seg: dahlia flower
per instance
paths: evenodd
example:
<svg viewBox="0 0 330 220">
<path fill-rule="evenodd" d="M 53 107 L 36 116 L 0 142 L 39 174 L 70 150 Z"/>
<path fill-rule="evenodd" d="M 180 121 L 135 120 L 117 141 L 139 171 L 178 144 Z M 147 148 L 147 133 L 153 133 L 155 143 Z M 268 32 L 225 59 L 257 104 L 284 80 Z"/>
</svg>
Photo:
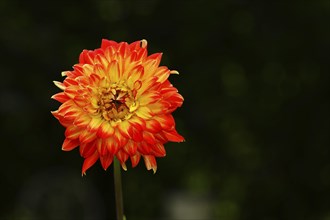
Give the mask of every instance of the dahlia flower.
<svg viewBox="0 0 330 220">
<path fill-rule="evenodd" d="M 126 162 L 129 158 L 134 168 L 142 157 L 148 170 L 157 171 L 156 157 L 162 157 L 166 155 L 164 144 L 169 141 L 176 142 L 181 142 L 185 139 L 176 132 L 174 117 L 170 114 L 183 104 L 183 98 L 168 80 L 169 74 L 179 74 L 174 70 L 170 70 L 165 66 L 159 66 L 163 53 L 148 55 L 146 39 L 129 44 L 123 41 L 119 43 L 108 40 L 102 40 L 101 48 L 93 50 L 83 50 L 79 58 L 79 63 L 74 65 L 72 71 L 64 71 L 61 75 L 66 77 L 63 82 L 54 82 L 56 86 L 63 91 L 52 96 L 52 98 L 62 103 L 58 109 L 52 113 L 66 129 L 62 150 L 71 151 L 79 146 L 80 155 L 84 158 L 82 169 L 82 175 L 99 159 L 102 166 L 105 170 L 110 166 L 114 158 L 118 159 L 123 169 L 127 170 Z"/>
</svg>

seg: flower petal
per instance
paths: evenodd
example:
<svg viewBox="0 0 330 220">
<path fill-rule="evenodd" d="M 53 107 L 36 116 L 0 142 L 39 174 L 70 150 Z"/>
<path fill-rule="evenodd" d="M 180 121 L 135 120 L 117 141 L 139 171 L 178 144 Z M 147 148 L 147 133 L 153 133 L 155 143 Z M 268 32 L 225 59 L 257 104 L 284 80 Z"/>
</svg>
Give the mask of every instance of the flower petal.
<svg viewBox="0 0 330 220">
<path fill-rule="evenodd" d="M 100 156 L 100 161 L 102 166 L 104 170 L 108 170 L 107 169 L 111 164 L 113 160 L 113 155 L 111 154 L 107 154 L 103 156 Z"/>
<path fill-rule="evenodd" d="M 108 77 L 111 82 L 115 83 L 119 81 L 121 76 L 120 73 L 118 62 L 116 60 L 112 60 L 114 61 L 111 61 L 106 72 Z"/>
<path fill-rule="evenodd" d="M 69 97 L 63 92 L 59 93 L 58 93 L 52 96 L 51 98 L 56 100 L 62 103 L 67 102 L 65 101 L 69 100 Z"/>
<path fill-rule="evenodd" d="M 80 142 L 76 139 L 73 140 L 71 139 L 66 138 L 63 143 L 62 146 L 62 150 L 65 151 L 70 151 L 77 147 L 78 147 L 79 143 Z"/>
<path fill-rule="evenodd" d="M 162 83 L 167 80 L 170 74 L 170 70 L 167 67 L 163 66 L 161 67 L 160 67 L 156 70 L 154 74 L 158 77 L 157 83 L 158 82 Z"/>
<path fill-rule="evenodd" d="M 80 133 L 79 137 L 79 141 L 82 143 L 88 143 L 92 141 L 96 138 L 96 133 L 94 132 L 92 132 L 88 130 L 84 130 Z"/>
<path fill-rule="evenodd" d="M 80 150 L 80 155 L 85 158 L 90 157 L 93 153 L 93 152 L 97 151 L 96 145 L 95 142 L 90 142 L 88 143 L 81 143 L 80 145 L 79 152 Z"/>
<path fill-rule="evenodd" d="M 86 126 L 90 123 L 91 119 L 92 118 L 88 115 L 86 114 L 82 114 L 78 116 L 77 117 L 74 121 L 73 124 L 79 127 L 86 128 Z"/>
<path fill-rule="evenodd" d="M 74 99 L 76 95 L 77 95 L 83 91 L 78 91 L 78 88 L 76 87 L 67 87 L 64 92 L 70 99 Z"/>
<path fill-rule="evenodd" d="M 157 101 L 159 102 L 153 103 L 148 105 L 148 107 L 153 115 L 157 115 L 170 113 L 169 110 L 169 109 L 171 106 L 171 104 L 166 101 L 162 100 Z"/>
<path fill-rule="evenodd" d="M 137 116 L 133 116 L 129 121 L 130 124 L 135 127 L 140 129 L 141 130 L 145 129 L 146 127 L 146 121 L 143 119 Z"/>
<path fill-rule="evenodd" d="M 153 120 L 148 120 L 146 124 L 146 131 L 153 132 L 151 133 L 156 133 L 160 131 L 162 128 L 160 123 L 156 120 L 155 120 L 151 119 Z"/>
<path fill-rule="evenodd" d="M 75 79 L 67 77 L 64 81 L 63 83 L 66 87 L 73 86 L 77 86 L 78 84 L 78 83 Z"/>
<path fill-rule="evenodd" d="M 142 155 L 146 155 L 151 154 L 152 150 L 152 146 L 151 148 L 150 144 L 147 143 L 143 141 L 139 143 L 138 144 L 138 150 Z"/>
<path fill-rule="evenodd" d="M 105 140 L 98 138 L 100 139 L 96 139 L 95 142 L 95 146 L 100 156 L 104 156 L 104 155 L 108 154 L 108 150 L 105 144 Z"/>
<path fill-rule="evenodd" d="M 141 106 L 145 106 L 156 102 L 160 100 L 161 99 L 161 95 L 160 97 L 159 93 L 155 92 L 148 92 L 150 93 L 145 93 L 142 95 L 141 96 L 138 101 L 139 101 L 140 105 Z"/>
<path fill-rule="evenodd" d="M 165 133 L 164 135 L 163 131 L 161 131 L 154 135 L 155 137 L 158 141 L 158 142 L 163 143 L 164 143 L 168 142 L 168 138 L 167 140 Z"/>
<path fill-rule="evenodd" d="M 140 49 L 141 41 L 136 41 L 134 42 L 130 44 L 129 43 L 129 47 L 131 51 L 135 51 L 139 49 Z"/>
<path fill-rule="evenodd" d="M 67 127 L 65 133 L 66 138 L 73 139 L 78 139 L 80 134 L 82 130 L 78 127 L 74 125 Z"/>
<path fill-rule="evenodd" d="M 130 123 L 126 120 L 124 121 L 123 121 L 118 125 L 118 129 L 121 134 L 127 138 L 130 138 L 129 130 L 130 128 Z"/>
<path fill-rule="evenodd" d="M 120 57 L 124 59 L 126 58 L 129 53 L 129 46 L 127 42 L 122 42 L 120 43 L 119 44 L 118 50 L 119 54 L 119 58 Z"/>
<path fill-rule="evenodd" d="M 120 150 L 116 155 L 116 156 L 120 162 L 122 167 L 126 172 L 127 169 L 126 165 L 125 163 L 129 156 L 129 155 L 122 150 Z"/>
<path fill-rule="evenodd" d="M 113 136 L 117 141 L 119 145 L 120 148 L 124 146 L 128 142 L 128 138 L 127 138 L 123 135 L 117 130 L 117 132 L 116 130 Z"/>
<path fill-rule="evenodd" d="M 143 140 L 144 140 L 148 143 L 152 145 L 154 145 L 156 142 L 156 140 L 153 134 L 149 132 L 144 131 L 143 134 Z"/>
<path fill-rule="evenodd" d="M 53 81 L 53 82 L 56 86 L 62 90 L 65 90 L 66 88 L 66 86 L 62 83 L 57 81 Z"/>
<path fill-rule="evenodd" d="M 136 155 L 135 153 L 135 155 L 130 157 L 133 169 L 135 167 L 136 167 L 140 160 L 141 156 L 138 152 Z"/>
<path fill-rule="evenodd" d="M 143 140 L 142 130 L 141 130 L 134 126 L 132 126 L 129 130 L 131 138 L 136 142 L 139 142 Z"/>
<path fill-rule="evenodd" d="M 70 121 L 74 121 L 80 114 L 81 116 L 81 112 L 79 110 L 72 108 L 70 109 L 67 110 L 69 111 L 66 111 L 63 118 Z"/>
<path fill-rule="evenodd" d="M 145 163 L 145 165 L 147 169 L 147 170 L 151 170 L 152 169 L 155 174 L 157 170 L 157 165 L 155 157 L 151 155 L 142 155 Z"/>
<path fill-rule="evenodd" d="M 93 154 L 85 159 L 82 167 L 82 176 L 85 175 L 86 175 L 86 171 L 93 165 L 94 165 L 97 160 L 98 160 L 99 156 L 96 150 Z"/>
<path fill-rule="evenodd" d="M 87 129 L 93 132 L 97 131 L 99 128 L 103 121 L 101 117 L 95 116 L 97 117 L 92 117 L 92 118 L 90 122 L 87 127 Z"/>
<path fill-rule="evenodd" d="M 105 139 L 113 135 L 114 131 L 114 129 L 109 122 L 105 121 L 99 126 L 99 127 L 97 131 L 97 136 L 101 138 Z"/>
<path fill-rule="evenodd" d="M 81 95 L 76 95 L 73 100 L 74 100 L 74 101 L 77 105 L 78 106 L 82 108 L 86 106 L 88 103 L 85 96 Z"/>
<path fill-rule="evenodd" d="M 110 153 L 114 155 L 118 152 L 119 148 L 119 144 L 117 140 L 113 137 L 109 137 L 111 138 L 104 139 L 104 144 L 109 153 Z"/>
<path fill-rule="evenodd" d="M 142 118 L 145 119 L 150 119 L 152 116 L 151 112 L 149 108 L 145 106 L 143 106 L 139 107 L 136 111 L 136 114 L 137 116 Z"/>
<path fill-rule="evenodd" d="M 86 64 L 92 64 L 94 63 L 94 59 L 95 53 L 94 55 L 93 51 L 85 50 L 84 49 L 80 55 L 79 59 L 79 63 Z"/>
<path fill-rule="evenodd" d="M 137 150 L 137 144 L 133 141 L 129 140 L 125 146 L 123 148 L 124 151 L 131 156 L 134 156 L 136 154 Z"/>
<path fill-rule="evenodd" d="M 147 57 L 147 53 L 148 53 L 146 48 L 141 48 L 141 49 L 137 51 L 137 54 L 136 59 L 139 60 L 143 60 Z"/>
<path fill-rule="evenodd" d="M 175 122 L 173 116 L 170 114 L 165 114 L 161 115 L 158 115 L 153 118 L 158 121 L 160 124 L 162 128 L 162 129 L 166 130 L 170 130 L 171 129 L 175 126 Z"/>
<path fill-rule="evenodd" d="M 163 132 L 168 140 L 168 141 L 177 142 L 183 142 L 184 140 L 184 138 L 175 131 L 177 130 L 172 130 L 170 131 L 163 131 Z"/>
<path fill-rule="evenodd" d="M 128 77 L 127 82 L 127 86 L 128 84 L 129 88 L 133 88 L 135 87 L 134 85 L 137 81 L 141 79 L 144 74 L 144 67 L 141 65 L 132 66 L 134 65 L 131 66 L 124 71 L 127 72 Z"/>
<path fill-rule="evenodd" d="M 156 53 L 149 56 L 148 56 L 144 64 L 146 72 L 146 77 L 148 78 L 154 75 L 157 68 L 159 66 L 162 55 L 162 53 Z"/>
<path fill-rule="evenodd" d="M 150 77 L 152 78 L 145 79 L 142 83 L 141 88 L 137 91 L 137 95 L 138 97 L 146 91 L 147 91 L 152 87 L 156 85 L 159 85 L 159 83 L 157 83 L 157 77 Z"/>
<path fill-rule="evenodd" d="M 166 156 L 166 152 L 164 147 L 163 144 L 159 143 L 155 143 L 157 144 L 152 145 L 152 150 L 154 155 L 158 157 L 162 157 Z"/>
<path fill-rule="evenodd" d="M 105 49 L 109 47 L 118 47 L 118 43 L 115 41 L 104 39 L 102 39 L 101 46 L 102 49 Z"/>
</svg>

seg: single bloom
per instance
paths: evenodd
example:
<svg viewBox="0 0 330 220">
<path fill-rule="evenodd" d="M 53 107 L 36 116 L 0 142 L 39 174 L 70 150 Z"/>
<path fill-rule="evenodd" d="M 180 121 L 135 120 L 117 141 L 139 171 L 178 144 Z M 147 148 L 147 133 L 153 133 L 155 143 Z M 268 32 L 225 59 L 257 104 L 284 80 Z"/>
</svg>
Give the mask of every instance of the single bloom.
<svg viewBox="0 0 330 220">
<path fill-rule="evenodd" d="M 156 157 L 163 157 L 167 154 L 163 145 L 169 141 L 176 142 L 181 142 L 185 139 L 176 132 L 175 121 L 171 113 L 183 104 L 183 98 L 168 79 L 170 74 L 178 74 L 178 71 L 170 70 L 165 66 L 160 66 L 162 53 L 148 54 L 146 40 L 137 41 L 130 44 L 123 42 L 118 43 L 114 41 L 102 39 L 101 48 L 93 50 L 83 50 L 79 58 L 79 63 L 74 65 L 72 71 L 64 71 L 61 75 L 66 77 L 63 82 L 53 82 L 63 91 L 52 96 L 52 98 L 62 103 L 58 109 L 52 113 L 66 129 L 62 150 L 69 151 L 78 147 L 80 154 L 84 159 L 82 170 L 82 175 L 99 159 L 102 166 L 105 170 L 110 166 L 115 156 L 119 160 L 123 169 L 127 171 L 126 162 L 129 158 L 133 167 L 137 166 L 142 156 L 145 163 L 146 168 L 155 172 L 157 168 Z"/>
</svg>

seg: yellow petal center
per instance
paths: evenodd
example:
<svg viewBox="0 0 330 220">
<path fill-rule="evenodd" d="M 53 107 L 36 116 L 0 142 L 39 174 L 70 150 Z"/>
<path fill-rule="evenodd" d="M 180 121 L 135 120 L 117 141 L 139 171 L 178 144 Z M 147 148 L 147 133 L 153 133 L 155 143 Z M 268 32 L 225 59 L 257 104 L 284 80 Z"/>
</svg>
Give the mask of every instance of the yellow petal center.
<svg viewBox="0 0 330 220">
<path fill-rule="evenodd" d="M 135 104 L 132 94 L 131 90 L 130 90 L 124 85 L 112 85 L 112 86 L 100 88 L 98 89 L 97 100 L 97 111 L 101 116 L 103 118 L 108 121 L 115 121 L 126 120 L 130 118 L 134 112 L 132 108 Z"/>
</svg>

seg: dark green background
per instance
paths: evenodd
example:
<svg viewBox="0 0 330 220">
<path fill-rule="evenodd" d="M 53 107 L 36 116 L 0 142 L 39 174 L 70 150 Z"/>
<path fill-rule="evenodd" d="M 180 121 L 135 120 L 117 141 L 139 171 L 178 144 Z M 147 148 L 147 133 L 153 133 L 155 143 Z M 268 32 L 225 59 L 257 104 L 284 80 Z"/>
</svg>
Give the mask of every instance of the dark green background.
<svg viewBox="0 0 330 220">
<path fill-rule="evenodd" d="M 49 97 L 60 91 L 52 84 L 53 80 L 62 80 L 61 71 L 70 70 L 83 49 L 99 48 L 102 38 L 131 42 L 146 38 L 149 43 L 149 53 L 164 52 L 162 64 L 179 71 L 180 76 L 172 75 L 170 79 L 184 97 L 184 105 L 174 113 L 178 130 L 186 139 L 185 143 L 166 145 L 167 157 L 158 159 L 158 170 L 155 175 L 145 170 L 143 162 L 123 174 L 125 212 L 129 220 L 171 220 L 167 210 L 173 203 L 173 195 L 182 195 L 192 202 L 206 204 L 210 212 L 208 219 L 231 220 L 265 220 L 292 219 L 330 220 L 330 115 L 329 92 L 330 2 L 326 0 L 302 1 L 223 0 L 215 1 L 162 1 L 158 0 L 140 1 L 101 0 L 77 1 L 35 1 L 1 0 L 0 7 L 1 86 L 0 90 L 1 106 L 0 110 L 1 128 L 1 194 L 0 219 L 101 219 L 115 219 L 112 177 L 112 168 L 105 173 L 98 163 L 90 169 L 85 177 L 80 176 L 82 161 L 77 150 L 70 152 L 61 152 L 61 145 L 64 138 L 64 129 L 49 113 L 60 105 Z"/>
</svg>

